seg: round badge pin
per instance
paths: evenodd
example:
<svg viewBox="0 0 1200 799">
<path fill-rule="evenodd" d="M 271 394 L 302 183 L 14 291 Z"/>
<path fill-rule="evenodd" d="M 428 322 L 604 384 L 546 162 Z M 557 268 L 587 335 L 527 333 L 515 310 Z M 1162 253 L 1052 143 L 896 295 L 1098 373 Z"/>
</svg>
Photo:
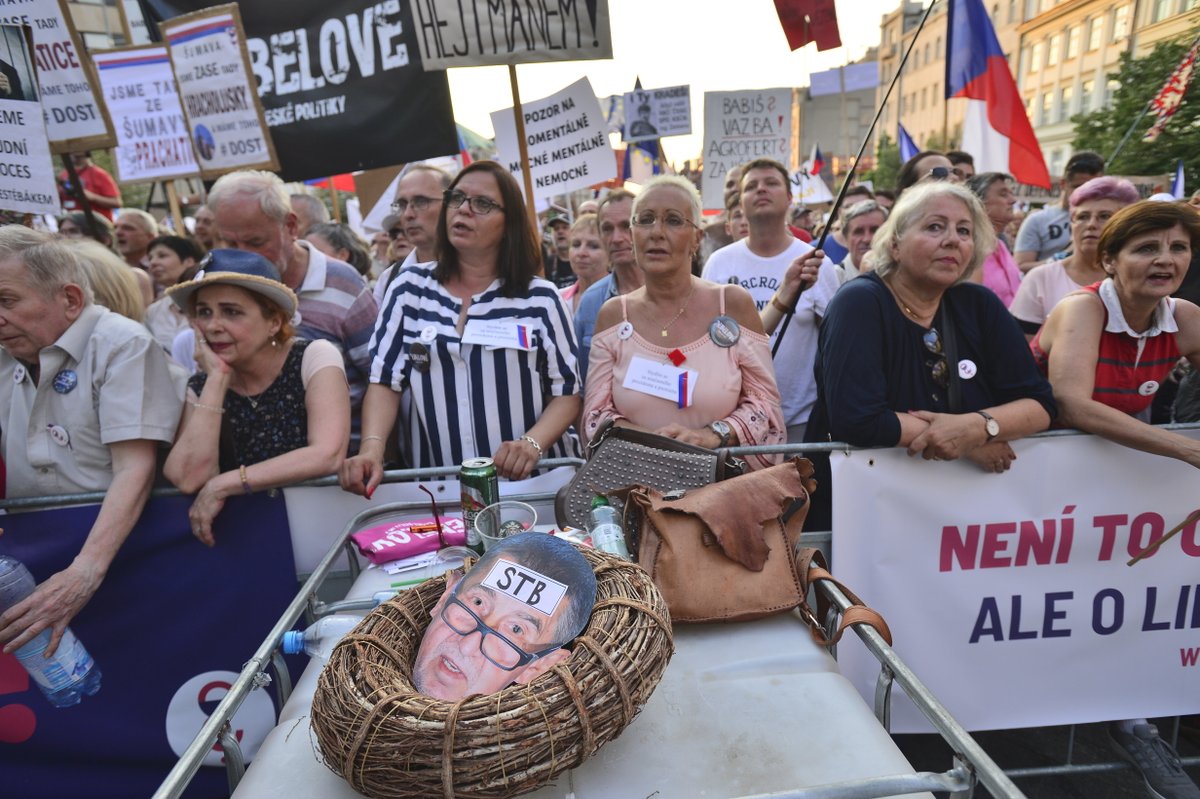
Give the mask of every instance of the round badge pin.
<svg viewBox="0 0 1200 799">
<path fill-rule="evenodd" d="M 630 338 L 634 331 L 632 323 L 625 321 L 618 326 L 617 333 L 619 339 L 626 340 Z"/>
<path fill-rule="evenodd" d="M 438 336 L 437 328 L 431 324 L 422 329 L 420 336 L 421 341 L 427 343 L 425 344 L 432 343 Z"/>
<path fill-rule="evenodd" d="M 711 340 L 718 346 L 724 348 L 732 347 L 740 338 L 740 326 L 738 322 L 730 317 L 722 315 L 715 318 L 710 325 L 708 330 Z"/>
<path fill-rule="evenodd" d="M 17 365 L 13 372 L 13 381 L 18 384 L 24 381 L 26 374 L 26 370 L 22 365 Z"/>
<path fill-rule="evenodd" d="M 971 359 L 961 359 L 958 364 L 958 370 L 960 378 L 965 379 L 971 379 L 977 374 L 977 366 Z"/>
<path fill-rule="evenodd" d="M 64 369 L 56 374 L 53 381 L 53 387 L 56 392 L 62 394 L 66 394 L 75 389 L 78 383 L 78 378 L 75 371 L 68 369 Z"/>
<path fill-rule="evenodd" d="M 408 357 L 414 368 L 423 373 L 429 370 L 431 362 L 431 357 L 429 349 L 423 343 L 415 343 L 410 347 Z"/>
<path fill-rule="evenodd" d="M 1157 381 L 1149 380 L 1140 385 L 1138 388 L 1138 393 L 1142 396 L 1149 396 L 1154 395 L 1158 390 L 1161 384 Z"/>
<path fill-rule="evenodd" d="M 60 446 L 68 446 L 70 442 L 70 437 L 68 431 L 62 426 L 56 424 L 52 424 L 47 427 L 53 442 Z"/>
</svg>

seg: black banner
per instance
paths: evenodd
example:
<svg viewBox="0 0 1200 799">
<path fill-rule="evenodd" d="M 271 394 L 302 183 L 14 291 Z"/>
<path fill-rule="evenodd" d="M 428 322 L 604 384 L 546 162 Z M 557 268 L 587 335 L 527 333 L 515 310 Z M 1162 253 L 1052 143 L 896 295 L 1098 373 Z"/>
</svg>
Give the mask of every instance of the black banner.
<svg viewBox="0 0 1200 799">
<path fill-rule="evenodd" d="M 285 180 L 305 180 L 456 153 L 458 146 L 446 72 L 424 72 L 420 62 L 420 47 L 407 2 L 384 0 L 373 4 L 359 0 L 243 0 L 238 4 L 246 31 L 253 72 Z M 156 22 L 218 4 L 209 0 L 146 0 Z"/>
</svg>

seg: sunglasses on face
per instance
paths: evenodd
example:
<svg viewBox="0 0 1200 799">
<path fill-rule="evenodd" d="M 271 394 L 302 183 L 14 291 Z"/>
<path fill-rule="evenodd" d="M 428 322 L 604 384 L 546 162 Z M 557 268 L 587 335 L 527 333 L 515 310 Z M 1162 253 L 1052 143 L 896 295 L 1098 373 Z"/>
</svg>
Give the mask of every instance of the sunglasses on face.
<svg viewBox="0 0 1200 799">
<path fill-rule="evenodd" d="M 401 228 L 392 228 L 387 231 L 388 238 L 394 240 L 401 236 L 403 232 Z"/>
<path fill-rule="evenodd" d="M 949 178 L 952 172 L 950 168 L 938 166 L 930 169 L 926 174 L 926 178 L 939 181 L 950 179 Z"/>
</svg>

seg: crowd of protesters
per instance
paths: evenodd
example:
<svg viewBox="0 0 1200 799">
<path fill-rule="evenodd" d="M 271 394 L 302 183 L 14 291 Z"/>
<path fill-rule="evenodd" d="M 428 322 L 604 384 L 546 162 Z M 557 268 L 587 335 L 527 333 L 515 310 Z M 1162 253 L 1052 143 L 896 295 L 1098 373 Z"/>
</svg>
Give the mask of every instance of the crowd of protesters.
<svg viewBox="0 0 1200 799">
<path fill-rule="evenodd" d="M 1152 424 L 1200 419 L 1200 274 L 1189 268 L 1200 250 L 1200 216 L 1190 202 L 1141 195 L 1090 152 L 1069 161 L 1058 201 L 1020 220 L 1012 176 L 976 170 L 970 153 L 924 151 L 903 164 L 893 191 L 856 185 L 835 218 L 792 203 L 788 171 L 762 158 L 729 170 L 720 222 L 706 225 L 695 186 L 683 177 L 656 178 L 638 194 L 616 189 L 572 212 L 552 208 L 539 241 L 515 179 L 495 162 L 476 162 L 454 176 L 424 164 L 405 171 L 380 234 L 371 243 L 330 218 L 321 200 L 293 193 L 272 173 L 241 171 L 217 180 L 188 235 L 160 229 L 151 215 L 131 209 L 107 219 L 114 202 L 86 156 L 75 163 L 101 216 L 68 213 L 55 236 L 15 226 L 0 229 L 0 421 L 8 497 L 105 490 L 101 511 L 77 559 L 0 620 L 0 640 L 9 650 L 47 627 L 58 637 L 99 586 L 157 478 L 196 495 L 189 518 L 198 540 L 218 547 L 211 525 L 228 497 L 337 472 L 344 489 L 370 497 L 389 466 L 454 466 L 471 457 L 492 457 L 504 479 L 530 477 L 544 457 L 578 456 L 610 424 L 633 426 L 709 448 L 838 440 L 865 446 L 899 446 L 927 460 L 965 459 L 989 474 L 1007 471 L 1016 456 L 1009 442 L 1059 424 L 1200 467 L 1200 444 Z M 1164 796 L 1200 796 L 1145 718 L 1115 723 L 1115 738 Z M 828 525 L 819 503 L 808 519 Z M 810 243 L 825 228 L 822 250 Z"/>
</svg>

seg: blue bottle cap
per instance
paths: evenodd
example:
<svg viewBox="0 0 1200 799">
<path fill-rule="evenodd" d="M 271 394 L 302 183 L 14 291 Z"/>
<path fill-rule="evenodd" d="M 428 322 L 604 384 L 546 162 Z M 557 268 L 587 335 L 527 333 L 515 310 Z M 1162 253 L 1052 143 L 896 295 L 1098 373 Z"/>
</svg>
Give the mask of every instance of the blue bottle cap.
<svg viewBox="0 0 1200 799">
<path fill-rule="evenodd" d="M 292 630 L 284 633 L 281 646 L 284 655 L 294 655 L 304 653 L 304 631 Z"/>
</svg>

